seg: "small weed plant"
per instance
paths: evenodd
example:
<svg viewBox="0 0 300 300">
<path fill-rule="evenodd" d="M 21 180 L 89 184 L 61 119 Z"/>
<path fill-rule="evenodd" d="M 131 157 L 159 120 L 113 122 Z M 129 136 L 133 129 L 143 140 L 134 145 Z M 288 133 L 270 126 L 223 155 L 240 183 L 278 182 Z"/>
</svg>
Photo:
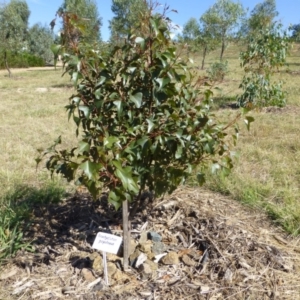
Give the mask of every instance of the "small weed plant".
<svg viewBox="0 0 300 300">
<path fill-rule="evenodd" d="M 215 82 L 219 81 L 223 81 L 225 77 L 228 72 L 228 62 L 220 61 L 221 62 L 216 62 L 212 63 L 210 67 L 207 71 L 209 77 L 211 81 Z"/>
</svg>

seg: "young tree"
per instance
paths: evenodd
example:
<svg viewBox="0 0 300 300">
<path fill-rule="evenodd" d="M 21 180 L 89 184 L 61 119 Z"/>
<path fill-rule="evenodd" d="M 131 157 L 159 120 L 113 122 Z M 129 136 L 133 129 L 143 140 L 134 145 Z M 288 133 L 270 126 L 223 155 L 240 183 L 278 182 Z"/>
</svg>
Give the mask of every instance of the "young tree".
<svg viewBox="0 0 300 300">
<path fill-rule="evenodd" d="M 50 51 L 51 46 L 54 42 L 53 35 L 49 28 L 41 25 L 42 24 L 35 24 L 29 29 L 28 36 L 28 44 L 29 52 L 34 55 L 43 58 L 44 61 L 50 63 L 53 59 L 53 54 L 51 50 Z"/>
<path fill-rule="evenodd" d="M 204 23 L 208 26 L 209 30 L 213 31 L 215 35 L 219 36 L 221 41 L 221 47 L 220 60 L 222 60 L 228 39 L 233 32 L 238 26 L 242 18 L 245 14 L 244 8 L 241 3 L 237 2 L 237 3 L 230 0 L 217 0 L 217 2 L 210 8 L 208 10 L 201 18 Z"/>
<path fill-rule="evenodd" d="M 80 32 L 78 30 L 77 34 L 74 34 L 72 38 L 75 40 L 80 38 L 85 40 L 85 41 L 90 43 L 99 42 L 101 39 L 101 31 L 100 31 L 102 24 L 102 20 L 99 14 L 97 4 L 95 0 L 64 0 L 63 4 L 58 10 L 57 14 L 60 18 L 64 13 L 69 13 L 77 16 L 81 21 L 80 27 L 85 29 Z M 62 35 L 66 31 L 65 24 L 63 22 Z M 50 24 L 52 28 L 55 24 L 56 20 L 55 18 Z"/>
<path fill-rule="evenodd" d="M 202 58 L 201 69 L 204 69 L 205 60 L 206 56 L 210 51 L 214 50 L 218 43 L 218 39 L 214 36 L 212 31 L 201 18 L 199 23 L 195 18 L 191 18 L 183 27 L 182 37 L 183 41 L 187 43 L 192 52 L 198 52 L 201 48 L 202 52 Z"/>
<path fill-rule="evenodd" d="M 0 51 L 4 58 L 6 69 L 11 77 L 11 73 L 7 57 L 8 57 L 8 52 L 17 52 L 26 46 L 27 31 L 30 12 L 26 1 L 20 0 L 12 0 L 7 4 L 5 4 L 0 7 Z"/>
<path fill-rule="evenodd" d="M 274 0 L 265 0 L 261 3 L 258 3 L 251 12 L 251 13 L 250 17 L 248 21 L 249 33 L 261 30 L 263 28 L 271 26 L 274 24 L 274 20 L 278 15 L 278 13 L 276 9 L 276 1 Z"/>
<path fill-rule="evenodd" d="M 282 91 L 282 83 L 272 83 L 272 73 L 280 67 L 284 65 L 286 61 L 286 57 L 290 44 L 290 39 L 285 32 L 281 30 L 282 25 L 273 24 L 273 25 L 260 29 L 250 40 L 246 51 L 240 53 L 241 65 L 245 71 L 245 75 L 240 86 L 243 90 L 243 94 L 238 97 L 238 103 L 240 106 L 247 107 L 284 106 L 286 103 L 286 93 Z"/>
<path fill-rule="evenodd" d="M 96 51 L 90 46 L 78 44 L 74 46 L 77 50 L 63 56 L 67 66 L 67 70 L 74 82 L 77 92 L 70 97 L 70 103 L 66 108 L 69 116 L 77 125 L 76 136 L 81 128 L 82 136 L 77 147 L 69 150 L 62 150 L 57 147 L 61 140 L 60 138 L 42 155 L 49 155 L 46 166 L 52 173 L 61 173 L 70 181 L 85 185 L 95 198 L 100 194 L 103 188 L 109 188 L 108 200 L 118 209 L 121 205 L 123 209 L 124 250 L 124 270 L 128 268 L 128 203 L 140 200 L 143 190 L 149 190 L 157 197 L 172 192 L 190 175 L 195 172 L 199 165 L 203 166 L 212 160 L 214 169 L 229 169 L 233 166 L 230 148 L 230 140 L 226 136 L 226 130 L 229 126 L 222 125 L 210 111 L 209 106 L 211 91 L 207 90 L 199 101 L 199 91 L 195 88 L 192 75 L 183 61 L 179 58 L 170 36 L 170 33 L 165 16 L 151 13 L 141 26 L 145 26 L 144 36 L 138 36 L 133 33 L 129 34 L 122 46 L 117 46 L 107 52 Z M 204 182 L 204 175 L 200 172 L 197 177 L 200 184 Z M 69 22 L 74 26 L 74 18 Z"/>
<path fill-rule="evenodd" d="M 182 33 L 180 36 L 180 40 L 183 42 L 188 44 L 188 51 L 195 52 L 199 50 L 200 42 L 201 31 L 200 26 L 196 18 L 191 18 L 184 24 L 183 28 Z"/>
<path fill-rule="evenodd" d="M 150 10 L 147 1 L 143 0 L 112 0 L 112 4 L 111 9 L 115 16 L 111 20 L 109 25 L 111 33 L 111 42 L 115 43 L 126 37 L 131 30 L 136 31 L 139 27 L 141 23 L 143 14 L 147 14 L 145 13 Z"/>
</svg>

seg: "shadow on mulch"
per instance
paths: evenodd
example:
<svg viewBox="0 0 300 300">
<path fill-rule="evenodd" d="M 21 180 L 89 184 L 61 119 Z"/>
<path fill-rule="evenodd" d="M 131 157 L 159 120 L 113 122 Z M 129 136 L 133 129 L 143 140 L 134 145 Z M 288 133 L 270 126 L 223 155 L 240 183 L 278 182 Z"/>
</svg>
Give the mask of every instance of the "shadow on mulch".
<svg viewBox="0 0 300 300">
<path fill-rule="evenodd" d="M 33 207 L 33 217 L 31 220 L 32 223 L 25 235 L 27 240 L 33 240 L 35 245 L 45 245 L 50 246 L 54 249 L 64 244 L 71 244 L 81 251 L 83 248 L 77 242 L 78 240 L 85 239 L 91 246 L 97 233 L 92 228 L 99 227 L 103 227 L 108 229 L 113 225 L 119 225 L 121 218 L 120 212 L 115 211 L 107 202 L 105 196 L 94 202 L 88 194 L 80 194 L 76 193 L 74 196 L 58 204 L 50 204 L 46 206 L 40 206 L 40 205 Z"/>
<path fill-rule="evenodd" d="M 89 244 L 92 245 L 97 234 L 100 230 L 111 234 L 111 229 L 115 229 L 121 233 L 122 229 L 122 213 L 121 209 L 116 211 L 114 207 L 108 203 L 106 194 L 104 194 L 97 200 L 93 200 L 89 194 L 76 192 L 73 196 L 57 204 L 49 204 L 45 206 L 38 205 L 34 206 L 32 212 L 31 225 L 25 233 L 26 240 L 31 241 L 38 248 L 47 245 L 54 249 L 62 247 L 64 245 L 74 246 L 80 251 L 86 250 L 86 247 L 81 245 L 80 241 L 84 241 Z M 137 214 L 144 208 L 146 203 L 144 201 L 142 206 L 138 207 Z M 148 220 L 146 216 L 143 216 L 144 221 Z"/>
</svg>

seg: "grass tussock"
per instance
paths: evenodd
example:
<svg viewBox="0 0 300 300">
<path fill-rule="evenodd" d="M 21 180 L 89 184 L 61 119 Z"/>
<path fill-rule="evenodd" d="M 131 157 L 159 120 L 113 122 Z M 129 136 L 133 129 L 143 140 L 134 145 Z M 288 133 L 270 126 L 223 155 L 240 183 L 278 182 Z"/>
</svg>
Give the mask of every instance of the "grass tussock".
<svg viewBox="0 0 300 300">
<path fill-rule="evenodd" d="M 23 232 L 30 224 L 33 208 L 37 206 L 46 206 L 52 203 L 57 203 L 61 201 L 65 193 L 64 187 L 58 181 L 51 181 L 39 189 L 23 184 L 15 185 L 13 188 L 0 198 L 0 254 L 0 260 L 13 255 L 19 250 L 33 251 L 34 249 L 31 245 L 31 241 L 24 239 Z"/>
</svg>

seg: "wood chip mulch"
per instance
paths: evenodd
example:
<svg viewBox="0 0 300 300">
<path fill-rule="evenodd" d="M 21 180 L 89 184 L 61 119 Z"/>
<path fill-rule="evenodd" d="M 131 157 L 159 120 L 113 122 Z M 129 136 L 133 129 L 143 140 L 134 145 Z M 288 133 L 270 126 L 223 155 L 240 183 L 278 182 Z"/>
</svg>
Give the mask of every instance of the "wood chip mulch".
<svg viewBox="0 0 300 300">
<path fill-rule="evenodd" d="M 269 221 L 263 213 L 247 208 L 228 198 L 202 189 L 183 187 L 164 199 L 153 202 L 146 196 L 132 223 L 132 251 L 146 252 L 151 269 L 132 267 L 130 272 L 122 272 L 122 255 L 108 255 L 109 286 L 105 285 L 101 268 L 102 254 L 92 249 L 91 246 L 98 231 L 109 232 L 118 235 L 122 234 L 121 214 L 108 205 L 104 195 L 99 201 L 92 201 L 88 194 L 79 193 L 57 205 L 34 209 L 32 225 L 26 232 L 26 238 L 34 241 L 35 253 L 20 252 L 0 269 L 0 299 L 10 300 L 17 299 L 139 299 L 208 299 L 213 300 L 222 299 L 300 299 L 300 284 L 299 280 L 300 260 L 300 250 L 299 241 L 286 235 Z M 172 264 L 164 264 L 162 259 L 157 263 L 153 262 L 156 254 L 145 250 L 149 242 L 153 248 L 153 241 L 142 241 L 145 232 L 151 232 L 160 236 L 164 254 L 173 253 L 179 259 Z"/>
</svg>

